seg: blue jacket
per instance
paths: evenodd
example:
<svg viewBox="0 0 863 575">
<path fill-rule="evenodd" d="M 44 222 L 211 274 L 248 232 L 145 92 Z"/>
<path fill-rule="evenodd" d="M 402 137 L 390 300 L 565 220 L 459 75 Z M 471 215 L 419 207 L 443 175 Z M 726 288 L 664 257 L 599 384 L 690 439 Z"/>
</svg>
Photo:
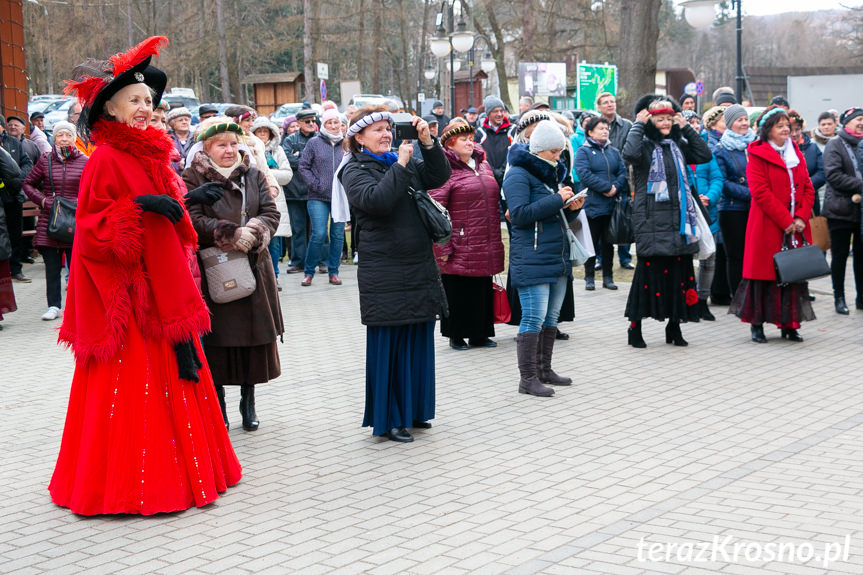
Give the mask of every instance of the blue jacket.
<svg viewBox="0 0 863 575">
<path fill-rule="evenodd" d="M 729 150 L 721 145 L 717 145 L 713 149 L 714 157 L 722 172 L 724 179 L 722 194 L 718 203 L 718 211 L 742 211 L 749 212 L 751 197 L 746 177 L 747 155 L 746 151 Z"/>
<path fill-rule="evenodd" d="M 510 215 L 511 228 L 510 249 L 510 276 L 513 287 L 521 287 L 556 282 L 559 277 L 571 274 L 571 266 L 568 253 L 569 247 L 564 234 L 560 213 L 563 203 L 561 196 L 556 193 L 558 183 L 563 180 L 566 170 L 565 166 L 559 162 L 556 168 L 529 152 L 527 144 L 513 144 L 510 148 L 507 159 L 510 167 L 503 180 L 503 189 Z"/>
<path fill-rule="evenodd" d="M 588 189 L 588 194 L 584 208 L 588 218 L 594 218 L 611 214 L 617 197 L 607 197 L 603 194 L 609 192 L 613 184 L 617 189 L 619 195 L 628 192 L 626 168 L 619 151 L 611 145 L 607 145 L 604 149 L 586 139 L 584 144 L 577 149 L 575 156 L 575 169 L 583 186 Z"/>
<path fill-rule="evenodd" d="M 306 185 L 308 193 L 307 199 L 325 202 L 332 202 L 332 187 L 333 175 L 340 164 L 344 155 L 341 143 L 334 145 L 323 136 L 319 134 L 308 141 L 299 158 L 298 171 Z"/>
<path fill-rule="evenodd" d="M 823 164 L 823 154 L 816 144 L 812 141 L 810 137 L 804 134 L 804 143 L 798 146 L 804 157 L 812 185 L 816 192 L 826 183 L 826 177 Z"/>
<path fill-rule="evenodd" d="M 719 233 L 718 216 L 718 203 L 721 197 L 722 191 L 724 184 L 724 176 L 714 156 L 711 161 L 705 164 L 700 164 L 696 166 L 696 173 L 697 189 L 699 194 L 706 196 L 711 200 L 706 209 L 711 220 L 710 230 L 714 234 Z"/>
</svg>

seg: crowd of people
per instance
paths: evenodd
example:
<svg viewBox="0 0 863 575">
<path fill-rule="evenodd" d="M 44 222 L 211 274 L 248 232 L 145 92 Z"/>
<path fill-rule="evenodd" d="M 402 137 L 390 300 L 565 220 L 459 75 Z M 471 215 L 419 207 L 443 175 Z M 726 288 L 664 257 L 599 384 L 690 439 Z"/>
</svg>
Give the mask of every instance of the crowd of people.
<svg viewBox="0 0 863 575">
<path fill-rule="evenodd" d="M 455 118 L 446 117 L 438 100 L 427 117 L 410 116 L 416 139 L 395 140 L 393 105 L 339 109 L 327 101 L 320 116 L 310 105 L 277 126 L 248 106 L 200 107 L 201 122 L 193 127 L 191 111 L 160 101 L 168 78 L 149 62 L 168 42 L 157 36 L 93 69 L 91 63 L 73 71 L 70 88 L 78 100 L 47 135 L 37 114 L 29 120 L 13 115 L 0 122 L 0 318 L 16 309 L 13 284 L 32 281 L 22 272 L 35 246 L 44 263 L 47 306 L 43 321 L 62 319 L 58 339 L 72 349 L 76 361 L 65 431 L 50 491 L 54 501 L 80 514 L 164 512 L 206 504 L 240 479 L 241 468 L 229 440 L 226 388 L 239 387 L 242 428 L 259 429 L 254 388 L 281 375 L 278 341 L 285 329 L 279 300 L 280 272 L 302 275 L 301 286 L 310 286 L 317 272 L 339 287 L 342 262 L 356 262 L 361 322 L 367 327 L 365 427 L 395 442 L 413 442 L 412 428 L 429 429 L 435 414 L 435 324 L 454 351 L 495 347 L 494 275 L 506 272 L 521 393 L 547 398 L 573 381 L 551 369 L 555 342 L 569 338 L 558 323 L 574 319 L 573 269 L 584 265 L 584 289 L 596 291 L 595 270 L 602 270 L 602 289 L 614 290 L 615 244 L 621 268 L 634 270 L 625 309 L 628 345 L 646 348 L 643 319 L 665 321 L 665 343 L 686 347 L 681 323 L 716 320 L 707 302 L 749 323 L 752 341 L 765 344 L 764 323 L 776 324 L 782 339 L 799 342 L 801 322 L 815 319 L 806 282 L 778 284 L 772 258 L 785 244 L 812 243 L 811 217 L 824 216 L 829 233 L 835 311 L 846 316 L 845 267 L 852 248 L 857 310 L 863 310 L 861 231 L 863 107 L 821 114 L 813 131 L 781 96 L 752 118 L 728 88 L 717 89 L 711 106 L 698 115 L 693 98 L 648 94 L 637 100 L 631 122 L 618 115 L 614 94 L 599 94 L 595 111 L 577 116 L 522 97 L 516 116 L 494 95 Z M 449 241 L 432 243 L 418 199 L 426 195 L 448 210 L 452 231 Z M 60 199 L 78 202 L 73 244 L 48 230 Z M 633 245 L 607 234 L 614 214 L 630 210 Z M 23 232 L 25 198 L 39 209 L 31 245 Z M 509 265 L 506 270 L 502 224 L 508 231 Z M 110 440 L 114 435 L 132 438 L 123 447 Z"/>
</svg>

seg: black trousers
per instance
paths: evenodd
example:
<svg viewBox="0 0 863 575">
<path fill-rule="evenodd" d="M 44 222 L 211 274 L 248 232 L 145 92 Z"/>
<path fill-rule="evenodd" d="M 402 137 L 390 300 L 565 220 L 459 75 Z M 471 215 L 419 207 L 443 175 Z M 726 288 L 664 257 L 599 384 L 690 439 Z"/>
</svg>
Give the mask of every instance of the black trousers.
<svg viewBox="0 0 863 575">
<path fill-rule="evenodd" d="M 723 305 L 730 304 L 732 294 L 729 291 L 729 285 L 727 273 L 727 261 L 724 243 L 718 242 L 716 245 L 716 250 L 714 266 L 714 277 L 710 288 L 711 298 L 715 304 L 718 302 L 724 302 Z"/>
<path fill-rule="evenodd" d="M 723 238 L 727 265 L 726 266 L 730 294 L 735 294 L 742 277 L 742 273 L 748 215 L 748 211 L 724 211 L 719 213 L 719 223 Z"/>
<path fill-rule="evenodd" d="M 604 241 L 600 241 L 603 237 L 610 221 L 611 215 L 606 215 L 593 218 L 588 218 L 588 221 L 593 243 L 594 251 L 601 256 L 603 277 L 611 279 L 613 274 L 613 266 L 614 244 Z M 585 276 L 593 278 L 595 274 L 594 268 L 596 260 L 596 256 L 589 258 L 585 264 Z"/>
<path fill-rule="evenodd" d="M 12 250 L 11 256 L 9 260 L 10 264 L 10 272 L 13 277 L 22 272 L 23 245 L 22 240 L 22 226 L 23 222 L 22 213 L 22 205 L 18 200 L 3 204 L 6 217 L 6 222 Z"/>
<path fill-rule="evenodd" d="M 38 250 L 42 256 L 45 266 L 46 282 L 46 293 L 48 306 L 53 307 L 62 308 L 61 275 L 61 271 L 63 266 L 62 257 L 65 253 L 67 265 L 71 260 L 71 248 L 57 248 L 42 246 L 38 246 Z"/>
<path fill-rule="evenodd" d="M 853 258 L 852 262 L 857 298 L 863 296 L 863 251 L 863 241 L 859 224 L 844 221 L 839 223 L 834 220 L 828 220 L 828 225 L 831 243 L 831 274 L 834 296 L 845 296 L 845 278 L 847 262 L 853 237 Z"/>
</svg>

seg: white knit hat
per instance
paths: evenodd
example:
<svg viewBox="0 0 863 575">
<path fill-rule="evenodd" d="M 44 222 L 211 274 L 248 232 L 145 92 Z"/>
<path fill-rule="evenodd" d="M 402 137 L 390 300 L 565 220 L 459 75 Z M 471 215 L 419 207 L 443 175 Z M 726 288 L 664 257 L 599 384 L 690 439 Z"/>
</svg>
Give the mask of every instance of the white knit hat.
<svg viewBox="0 0 863 575">
<path fill-rule="evenodd" d="M 555 122 L 548 120 L 538 122 L 530 137 L 529 149 L 532 154 L 536 154 L 543 151 L 555 149 L 562 150 L 566 145 L 566 140 L 561 130 Z"/>
<path fill-rule="evenodd" d="M 168 123 L 175 119 L 179 117 L 185 116 L 191 118 L 191 112 L 185 107 L 179 107 L 170 110 L 167 114 L 166 121 Z"/>
<path fill-rule="evenodd" d="M 61 131 L 66 131 L 71 133 L 73 137 L 77 137 L 77 131 L 74 124 L 64 120 L 56 122 L 53 126 L 53 134 L 55 135 Z"/>
</svg>

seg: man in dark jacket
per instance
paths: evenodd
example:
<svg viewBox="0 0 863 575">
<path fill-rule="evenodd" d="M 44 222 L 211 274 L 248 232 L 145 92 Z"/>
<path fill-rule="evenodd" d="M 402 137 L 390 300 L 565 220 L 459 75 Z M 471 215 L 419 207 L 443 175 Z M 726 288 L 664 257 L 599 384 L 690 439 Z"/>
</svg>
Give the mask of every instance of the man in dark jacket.
<svg viewBox="0 0 863 575">
<path fill-rule="evenodd" d="M 0 145 L 8 154 L 18 167 L 20 171 L 20 180 L 16 188 L 10 187 L 3 196 L 3 201 L 10 241 L 12 246 L 12 255 L 10 259 L 10 272 L 14 280 L 23 283 L 31 283 L 30 279 L 22 274 L 22 260 L 29 256 L 23 252 L 24 248 L 22 238 L 23 225 L 22 210 L 22 205 L 26 198 L 21 190 L 21 183 L 34 166 L 32 160 L 23 147 L 20 139 L 7 133 L 5 120 L 0 116 Z"/>
<path fill-rule="evenodd" d="M 481 127 L 476 130 L 475 137 L 475 142 L 479 143 L 486 154 L 486 159 L 492 167 L 498 186 L 502 184 L 504 174 L 506 170 L 507 160 L 507 154 L 512 141 L 509 135 L 510 122 L 507 116 L 505 107 L 502 100 L 496 96 L 488 95 L 483 102 L 484 108 L 487 115 Z"/>
<path fill-rule="evenodd" d="M 304 269 L 307 246 L 307 210 L 308 190 L 307 185 L 299 171 L 299 163 L 301 155 L 309 140 L 317 134 L 317 113 L 311 109 L 303 109 L 296 114 L 300 130 L 283 138 L 281 146 L 284 150 L 293 171 L 294 176 L 287 186 L 283 187 L 288 208 L 292 232 L 291 240 L 290 261 L 285 273 L 302 273 Z M 322 254 L 327 252 L 322 249 Z M 325 269 L 320 271 L 325 274 Z"/>
<path fill-rule="evenodd" d="M 435 117 L 438 123 L 439 129 L 443 129 L 450 123 L 451 119 L 445 114 L 443 102 L 436 100 L 433 104 L 432 111 L 431 115 Z"/>
</svg>

